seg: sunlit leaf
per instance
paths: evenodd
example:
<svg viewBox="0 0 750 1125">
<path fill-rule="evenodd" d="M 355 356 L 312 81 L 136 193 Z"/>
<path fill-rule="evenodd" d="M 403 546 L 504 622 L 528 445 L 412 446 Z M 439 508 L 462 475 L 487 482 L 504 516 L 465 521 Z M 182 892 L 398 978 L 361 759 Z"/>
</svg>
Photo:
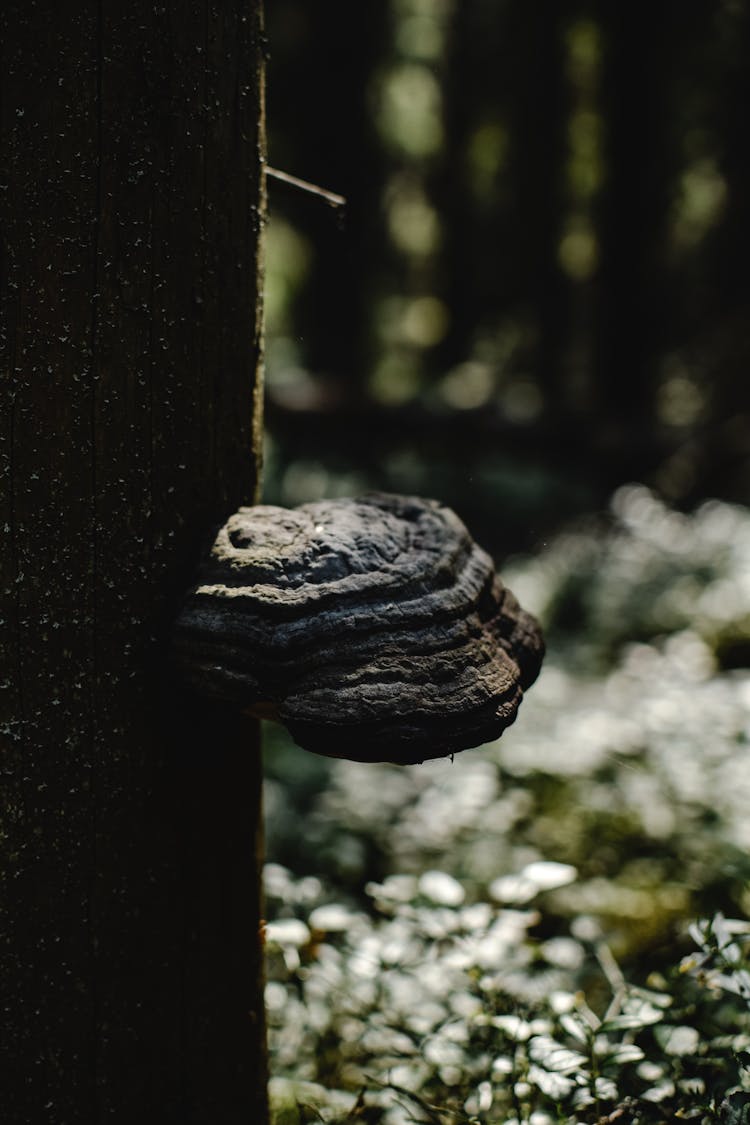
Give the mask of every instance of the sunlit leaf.
<svg viewBox="0 0 750 1125">
<path fill-rule="evenodd" d="M 540 890 L 548 890 L 568 885 L 576 879 L 578 874 L 576 868 L 569 864 L 550 861 L 535 861 L 524 868 L 521 873 L 521 877 L 530 881 Z"/>
<path fill-rule="evenodd" d="M 528 1049 L 530 1057 L 548 1070 L 552 1070 L 561 1073 L 571 1073 L 577 1070 L 581 1071 L 587 1066 L 587 1060 L 585 1056 L 566 1047 L 550 1037 L 537 1035 L 533 1037 L 529 1043 Z"/>
<path fill-rule="evenodd" d="M 607 1061 L 612 1064 L 619 1066 L 642 1061 L 645 1057 L 643 1049 L 635 1044 L 625 1043 L 621 1043 L 612 1046 L 608 1049 L 602 1051 L 602 1055 L 606 1056 Z"/>
<path fill-rule="evenodd" d="M 528 1069 L 527 1077 L 529 1082 L 539 1088 L 544 1094 L 553 1099 L 558 1100 L 569 1095 L 575 1084 L 571 1078 L 560 1072 L 552 1072 L 539 1065 L 531 1064 Z"/>
<path fill-rule="evenodd" d="M 669 1026 L 664 1025 L 655 1028 L 654 1034 L 667 1055 L 677 1056 L 694 1055 L 698 1048 L 700 1040 L 700 1033 L 693 1027 L 681 1025 L 677 1026 Z"/>
<path fill-rule="evenodd" d="M 574 1014 L 563 1014 L 560 1018 L 560 1024 L 566 1032 L 578 1041 L 585 1044 L 589 1040 L 590 1029 L 586 1023 L 578 1016 Z"/>
<path fill-rule="evenodd" d="M 434 870 L 425 872 L 419 879 L 418 886 L 420 893 L 433 902 L 446 906 L 459 906 L 464 901 L 465 893 L 463 886 L 453 876 L 441 871 Z"/>
<path fill-rule="evenodd" d="M 282 946 L 286 945 L 299 947 L 308 943 L 310 939 L 310 931 L 307 925 L 299 919 L 287 918 L 274 921 L 267 923 L 265 931 L 267 943 Z"/>
</svg>

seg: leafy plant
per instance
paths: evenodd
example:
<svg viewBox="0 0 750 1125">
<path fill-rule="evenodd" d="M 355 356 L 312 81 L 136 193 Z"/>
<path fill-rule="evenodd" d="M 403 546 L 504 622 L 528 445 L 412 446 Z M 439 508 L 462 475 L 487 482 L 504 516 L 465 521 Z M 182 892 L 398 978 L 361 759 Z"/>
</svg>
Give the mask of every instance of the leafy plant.
<svg viewBox="0 0 750 1125">
<path fill-rule="evenodd" d="M 711 503 L 690 517 L 671 513 L 643 488 L 619 492 L 610 524 L 566 533 L 539 557 L 509 569 L 509 585 L 546 619 L 551 643 L 547 665 L 514 727 L 499 742 L 450 762 L 411 768 L 324 762 L 301 783 L 284 780 L 299 756 L 275 742 L 268 791 L 270 856 L 268 875 L 270 1044 L 278 1083 L 306 1083 L 303 1112 L 287 1098 L 299 1120 L 476 1123 L 652 1123 L 683 1119 L 732 1125 L 750 1120 L 748 926 L 737 920 L 750 912 L 750 673 L 741 661 L 750 631 L 750 515 L 742 509 Z"/>
<path fill-rule="evenodd" d="M 645 987 L 627 982 L 592 919 L 577 919 L 569 934 L 543 939 L 543 913 L 538 909 L 497 908 L 485 903 L 464 904 L 461 888 L 451 877 L 434 871 L 428 881 L 397 877 L 369 887 L 374 915 L 352 912 L 339 904 L 316 907 L 302 920 L 269 925 L 271 1042 L 275 1057 L 289 1075 L 337 1090 L 338 1108 L 326 1117 L 324 1105 L 314 1111 L 324 1121 L 356 1119 L 339 1111 L 344 1089 L 370 1120 L 394 1125 L 403 1121 L 489 1123 L 660 1122 L 681 1118 L 705 1122 L 743 1122 L 750 1096 L 750 924 L 718 917 L 689 927 L 697 948 L 665 977 L 653 976 Z M 293 889 L 292 878 L 276 869 L 271 880 Z"/>
</svg>

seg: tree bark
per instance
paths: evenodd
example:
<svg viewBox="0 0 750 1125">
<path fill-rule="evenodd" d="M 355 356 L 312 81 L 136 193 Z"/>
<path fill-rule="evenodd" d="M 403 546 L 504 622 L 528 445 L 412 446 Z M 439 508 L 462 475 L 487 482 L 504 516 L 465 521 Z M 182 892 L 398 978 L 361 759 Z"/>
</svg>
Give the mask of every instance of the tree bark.
<svg viewBox="0 0 750 1125">
<path fill-rule="evenodd" d="M 262 92 L 261 17 L 259 0 L 161 0 L 87 0 L 74 6 L 9 0 L 0 16 L 2 296 L 0 715 L 3 781 L 0 802 L 0 939 L 4 1035 L 0 1117 L 10 1125 L 256 1123 L 266 1116 L 260 913 L 260 776 L 257 725 L 194 699 L 169 677 L 169 628 L 202 547 L 234 506 L 254 499 L 259 463 L 259 240 L 262 212 Z"/>
</svg>

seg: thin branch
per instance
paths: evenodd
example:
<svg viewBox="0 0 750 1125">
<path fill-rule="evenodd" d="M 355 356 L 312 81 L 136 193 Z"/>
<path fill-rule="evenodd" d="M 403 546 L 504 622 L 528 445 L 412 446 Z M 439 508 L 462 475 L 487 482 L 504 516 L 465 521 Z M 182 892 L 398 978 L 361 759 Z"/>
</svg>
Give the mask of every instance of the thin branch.
<svg viewBox="0 0 750 1125">
<path fill-rule="evenodd" d="M 303 192 L 314 195 L 335 209 L 343 209 L 347 202 L 346 197 L 328 190 L 268 165 L 265 168 L 266 175 Z"/>
</svg>

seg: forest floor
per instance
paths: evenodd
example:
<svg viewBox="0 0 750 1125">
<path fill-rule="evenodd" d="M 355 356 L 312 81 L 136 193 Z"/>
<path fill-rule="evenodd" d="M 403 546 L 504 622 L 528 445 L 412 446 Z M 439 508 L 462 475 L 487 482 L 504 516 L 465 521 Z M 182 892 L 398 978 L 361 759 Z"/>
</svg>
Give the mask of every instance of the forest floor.
<svg viewBox="0 0 750 1125">
<path fill-rule="evenodd" d="M 487 1123 L 706 1121 L 745 1122 L 750 1114 L 750 815 L 750 512 L 714 501 L 687 516 L 670 510 L 645 488 L 630 485 L 616 493 L 608 513 L 563 531 L 539 555 L 505 565 L 502 575 L 523 605 L 541 617 L 549 651 L 541 677 L 525 699 L 517 723 L 497 742 L 447 760 L 407 768 L 325 760 L 297 750 L 277 727 L 266 730 L 268 1005 L 276 1122 Z"/>
</svg>

